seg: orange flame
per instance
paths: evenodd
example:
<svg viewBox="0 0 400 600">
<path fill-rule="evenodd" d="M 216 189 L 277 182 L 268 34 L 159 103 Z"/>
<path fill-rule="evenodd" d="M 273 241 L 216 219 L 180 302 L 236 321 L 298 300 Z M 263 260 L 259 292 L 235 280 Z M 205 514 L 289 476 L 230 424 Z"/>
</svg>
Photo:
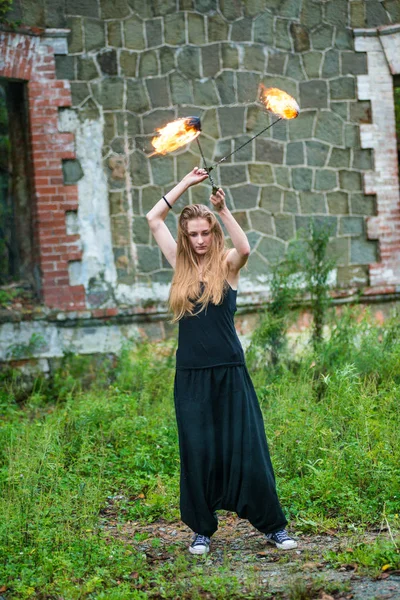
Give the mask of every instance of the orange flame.
<svg viewBox="0 0 400 600">
<path fill-rule="evenodd" d="M 177 149 L 187 144 L 195 139 L 200 134 L 201 130 L 200 119 L 197 117 L 189 117 L 185 118 L 180 118 L 167 124 L 166 126 L 156 130 L 159 135 L 153 138 L 151 142 L 155 150 L 150 156 L 157 154 L 162 154 L 164 155 Z"/>
<path fill-rule="evenodd" d="M 299 106 L 294 98 L 285 92 L 277 88 L 267 88 L 262 84 L 260 84 L 259 91 L 259 99 L 267 110 L 285 119 L 292 119 L 297 117 L 300 111 Z"/>
</svg>

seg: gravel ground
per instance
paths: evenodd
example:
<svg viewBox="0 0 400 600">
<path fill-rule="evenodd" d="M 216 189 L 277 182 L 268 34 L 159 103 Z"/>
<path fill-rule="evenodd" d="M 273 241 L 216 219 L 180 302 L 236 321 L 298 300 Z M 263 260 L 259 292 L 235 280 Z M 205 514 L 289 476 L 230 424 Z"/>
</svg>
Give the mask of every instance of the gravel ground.
<svg viewBox="0 0 400 600">
<path fill-rule="evenodd" d="M 192 557 L 187 549 L 192 537 L 191 531 L 180 522 L 168 523 L 162 520 L 146 525 L 134 521 L 119 525 L 110 518 L 113 511 L 111 506 L 105 511 L 103 525 L 109 537 L 117 537 L 146 555 L 148 563 L 160 565 L 171 563 L 181 554 L 204 566 L 204 574 L 210 576 L 221 572 L 222 566 L 226 575 L 235 576 L 242 586 L 243 598 L 311 599 L 316 598 L 323 600 L 400 600 L 400 573 L 383 573 L 376 579 L 357 573 L 357 565 L 344 565 L 334 570 L 325 559 L 327 551 L 339 552 L 361 542 L 372 542 L 378 535 L 385 536 L 385 532 L 372 532 L 356 535 L 340 534 L 333 532 L 320 535 L 297 535 L 298 549 L 290 551 L 280 551 L 265 542 L 263 536 L 246 521 L 231 513 L 219 514 L 219 529 L 212 538 L 210 553 L 205 557 Z"/>
</svg>

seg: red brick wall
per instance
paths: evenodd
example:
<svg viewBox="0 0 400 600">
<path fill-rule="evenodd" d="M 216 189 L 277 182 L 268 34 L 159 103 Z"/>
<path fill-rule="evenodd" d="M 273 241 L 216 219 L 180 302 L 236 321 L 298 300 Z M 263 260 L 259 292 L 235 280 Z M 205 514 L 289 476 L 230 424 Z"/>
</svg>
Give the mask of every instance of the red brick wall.
<svg viewBox="0 0 400 600">
<path fill-rule="evenodd" d="M 34 263 L 40 268 L 42 300 L 46 306 L 66 310 L 78 310 L 85 307 L 85 294 L 83 286 L 69 286 L 68 262 L 82 259 L 78 235 L 66 235 L 66 211 L 78 210 L 78 197 L 76 185 L 63 185 L 62 160 L 75 158 L 74 145 L 74 136 L 69 133 L 59 133 L 58 128 L 58 108 L 70 106 L 71 101 L 69 81 L 56 80 L 54 52 L 51 46 L 44 44 L 39 32 L 32 32 L 25 34 L 0 31 L 0 77 L 27 81 L 33 180 L 33 199 Z"/>
</svg>

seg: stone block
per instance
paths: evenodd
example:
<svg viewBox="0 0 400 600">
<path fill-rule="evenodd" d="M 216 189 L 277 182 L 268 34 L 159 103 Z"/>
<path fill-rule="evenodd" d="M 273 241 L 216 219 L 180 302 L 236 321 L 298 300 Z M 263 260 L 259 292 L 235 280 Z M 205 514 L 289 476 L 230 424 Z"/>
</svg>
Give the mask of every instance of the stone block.
<svg viewBox="0 0 400 600">
<path fill-rule="evenodd" d="M 352 28 L 365 28 L 365 2 L 361 1 L 354 1 L 350 3 L 350 24 Z"/>
<path fill-rule="evenodd" d="M 283 191 L 279 188 L 275 186 L 267 186 L 262 188 L 261 194 L 260 205 L 261 208 L 266 211 L 270 214 L 274 215 L 281 212 Z"/>
<path fill-rule="evenodd" d="M 204 20 L 205 18 L 201 15 L 193 13 L 188 13 L 187 17 L 188 27 L 188 40 L 190 44 L 199 45 L 206 43 L 205 30 L 205 24 Z"/>
<path fill-rule="evenodd" d="M 117 55 L 116 50 L 107 50 L 97 54 L 97 61 L 103 74 L 106 75 L 114 76 L 118 74 Z"/>
<path fill-rule="evenodd" d="M 147 186 L 142 189 L 142 214 L 145 215 L 151 210 L 162 196 L 163 194 L 162 188 L 154 186 Z"/>
<path fill-rule="evenodd" d="M 220 0 L 220 9 L 223 16 L 229 21 L 234 21 L 242 16 L 241 3 L 238 3 L 233 0 Z"/>
<path fill-rule="evenodd" d="M 273 46 L 273 34 L 274 30 L 273 21 L 273 17 L 267 10 L 258 16 L 254 19 L 253 30 L 254 42 L 258 43 L 262 43 L 268 46 Z"/>
<path fill-rule="evenodd" d="M 206 46 L 201 49 L 201 57 L 204 77 L 213 77 L 219 72 L 221 67 L 220 64 L 220 48 L 219 44 L 215 44 Z M 233 73 L 230 71 L 226 71 L 220 76 L 224 79 L 231 78 L 231 85 L 233 85 Z"/>
<path fill-rule="evenodd" d="M 282 240 L 272 237 L 263 236 L 260 241 L 257 248 L 257 252 L 269 262 L 269 264 L 274 264 L 280 262 L 285 255 L 286 245 Z"/>
<path fill-rule="evenodd" d="M 223 41 L 228 40 L 229 24 L 218 14 L 207 16 L 208 34 L 208 39 L 209 43 Z"/>
<path fill-rule="evenodd" d="M 131 233 L 129 229 L 129 223 L 125 215 L 114 215 L 110 217 L 111 225 L 111 230 L 112 236 L 113 246 L 120 247 L 126 247 L 130 245 L 131 241 Z"/>
<path fill-rule="evenodd" d="M 159 49 L 159 54 L 161 66 L 161 73 L 163 74 L 168 73 L 174 69 L 175 69 L 175 50 L 171 48 L 167 47 L 163 47 Z"/>
<path fill-rule="evenodd" d="M 149 169 L 149 161 L 145 155 L 140 151 L 134 151 L 130 156 L 130 163 L 129 167 L 132 180 L 132 185 L 136 187 L 148 184 L 150 182 Z"/>
<path fill-rule="evenodd" d="M 213 158 L 213 162 L 218 161 L 232 153 L 233 147 L 233 140 L 229 139 L 225 139 L 223 140 L 218 140 L 216 143 L 215 150 Z M 232 157 L 228 157 L 224 162 L 228 162 L 228 163 L 232 162 Z"/>
<path fill-rule="evenodd" d="M 282 214 L 278 214 L 274 216 L 276 236 L 279 238 L 286 241 L 293 239 L 295 235 L 294 219 L 292 215 Z"/>
<path fill-rule="evenodd" d="M 264 277 L 270 272 L 270 268 L 267 262 L 260 255 L 256 249 L 251 254 L 246 265 L 246 276 L 253 280 L 257 281 L 260 276 Z"/>
<path fill-rule="evenodd" d="M 371 105 L 370 101 L 364 101 L 360 102 L 354 102 L 350 103 L 350 120 L 354 122 L 363 123 L 371 123 L 372 121 Z"/>
<path fill-rule="evenodd" d="M 77 62 L 77 79 L 82 80 L 88 81 L 99 77 L 99 73 L 94 60 L 90 57 L 85 58 L 83 57 L 78 57 Z"/>
<path fill-rule="evenodd" d="M 229 137 L 235 135 L 244 133 L 244 123 L 245 107 L 228 107 L 226 108 L 219 108 L 217 111 L 219 119 L 221 135 L 223 137 Z"/>
<path fill-rule="evenodd" d="M 76 79 L 75 72 L 75 63 L 76 59 L 72 56 L 56 55 L 55 59 L 56 79 L 65 79 L 72 80 Z"/>
<path fill-rule="evenodd" d="M 386 0 L 384 5 L 385 9 L 389 14 L 391 18 L 392 23 L 396 23 L 400 22 L 400 6 L 398 2 L 398 0 Z"/>
<path fill-rule="evenodd" d="M 237 100 L 236 95 L 236 89 L 235 74 L 231 71 L 223 71 L 215 80 L 221 104 L 236 104 Z"/>
<path fill-rule="evenodd" d="M 166 76 L 162 77 L 146 78 L 146 84 L 147 90 L 149 95 L 152 108 L 159 108 L 170 105 L 168 79 Z"/>
<path fill-rule="evenodd" d="M 314 50 L 324 50 L 328 49 L 332 46 L 332 42 L 334 29 L 331 25 L 320 23 L 313 31 L 310 36 L 311 38 L 312 46 Z"/>
<path fill-rule="evenodd" d="M 314 111 L 308 111 L 306 112 L 301 112 L 297 118 L 292 120 L 288 122 L 289 128 L 289 139 L 294 140 L 310 138 L 313 136 L 313 130 L 316 112 Z"/>
<path fill-rule="evenodd" d="M 125 214 L 127 213 L 129 207 L 128 206 L 124 192 L 120 191 L 111 191 L 108 196 L 109 200 L 109 205 L 110 215 Z"/>
<path fill-rule="evenodd" d="M 73 15 L 77 15 L 87 17 L 99 18 L 99 12 L 98 3 L 91 0 L 68 0 L 68 13 Z"/>
<path fill-rule="evenodd" d="M 239 210 L 256 208 L 258 205 L 260 189 L 259 187 L 251 184 L 247 184 L 235 188 L 231 188 L 230 192 L 236 209 Z"/>
<path fill-rule="evenodd" d="M 377 262 L 378 258 L 377 245 L 377 241 L 368 241 L 362 238 L 350 238 L 350 264 L 369 264 Z"/>
<path fill-rule="evenodd" d="M 325 53 L 323 65 L 322 70 L 322 78 L 329 79 L 334 77 L 338 77 L 340 74 L 339 53 L 337 50 L 331 49 Z"/>
<path fill-rule="evenodd" d="M 247 71 L 259 71 L 264 73 L 264 69 L 266 60 L 266 56 L 264 52 L 264 48 L 261 46 L 252 45 L 250 46 L 244 46 L 244 54 L 243 58 L 242 63 L 243 68 Z"/>
<path fill-rule="evenodd" d="M 261 234 L 257 232 L 251 231 L 247 233 L 247 238 L 249 242 L 252 252 L 256 246 L 258 242 L 261 237 Z"/>
<path fill-rule="evenodd" d="M 356 97 L 355 86 L 355 78 L 350 76 L 333 79 L 329 82 L 330 96 L 332 100 L 354 99 Z"/>
<path fill-rule="evenodd" d="M 372 152 L 370 149 L 364 150 L 360 150 L 354 149 L 352 152 L 353 156 L 352 163 L 352 167 L 356 169 L 364 170 L 368 170 L 373 169 L 373 165 Z M 342 166 L 350 166 L 348 164 Z"/>
<path fill-rule="evenodd" d="M 225 69 L 239 69 L 239 64 L 238 49 L 236 44 L 230 43 L 221 44 L 221 51 L 222 67 Z"/>
<path fill-rule="evenodd" d="M 194 103 L 199 106 L 207 106 L 218 105 L 219 101 L 214 81 L 211 79 L 201 80 L 193 80 L 193 93 Z M 186 81 L 186 88 L 190 87 L 189 86 L 189 82 Z"/>
<path fill-rule="evenodd" d="M 290 33 L 292 37 L 295 52 L 304 52 L 310 50 L 310 43 L 309 36 L 307 28 L 303 25 L 296 23 L 291 22 L 290 27 Z"/>
<path fill-rule="evenodd" d="M 284 167 L 274 166 L 275 180 L 277 184 L 278 185 L 282 187 L 287 189 L 291 188 L 291 176 L 290 169 L 286 167 Z"/>
<path fill-rule="evenodd" d="M 231 27 L 230 40 L 236 42 L 252 41 L 252 26 L 253 20 L 249 17 L 245 17 L 234 22 Z"/>
<path fill-rule="evenodd" d="M 339 116 L 345 121 L 348 119 L 348 102 L 334 102 L 330 101 L 330 107 L 333 112 Z"/>
<path fill-rule="evenodd" d="M 209 186 L 205 185 L 196 185 L 190 189 L 191 204 L 202 204 L 210 207 L 209 197 L 210 199 L 210 190 Z M 226 198 L 226 202 L 228 206 L 229 204 L 228 195 Z M 232 207 L 227 206 L 231 209 Z"/>
<path fill-rule="evenodd" d="M 303 142 L 293 142 L 287 144 L 286 149 L 286 165 L 304 165 L 304 159 Z"/>
<path fill-rule="evenodd" d="M 351 148 L 360 148 L 360 143 L 359 126 L 352 124 L 345 124 L 344 131 L 344 146 Z"/>
<path fill-rule="evenodd" d="M 251 162 L 253 159 L 253 154 L 254 142 L 248 143 L 251 138 L 247 135 L 242 136 L 234 138 L 234 147 L 235 153 L 233 158 L 234 162 Z M 243 144 L 247 144 L 243 148 L 239 149 Z"/>
<path fill-rule="evenodd" d="M 201 121 L 202 127 L 202 132 L 212 138 L 217 139 L 220 135 L 216 109 L 209 109 L 204 111 Z"/>
<path fill-rule="evenodd" d="M 158 247 L 150 247 L 146 245 L 141 245 L 137 244 L 136 247 L 138 259 L 138 267 L 139 271 L 147 273 L 161 268 L 161 260 L 160 251 Z"/>
<path fill-rule="evenodd" d="M 302 81 L 306 78 L 304 73 L 300 55 L 290 54 L 289 53 L 288 58 L 286 65 L 285 75 L 297 81 Z"/>
<path fill-rule="evenodd" d="M 312 166 L 318 166 L 320 167 L 325 166 L 330 147 L 330 146 L 321 142 L 311 141 L 306 141 L 305 143 L 306 149 L 307 165 Z"/>
<path fill-rule="evenodd" d="M 274 181 L 272 169 L 270 165 L 262 164 L 249 164 L 248 168 L 250 181 L 253 183 L 263 185 L 273 183 Z"/>
<path fill-rule="evenodd" d="M 303 65 L 306 73 L 309 78 L 320 78 L 320 71 L 323 54 L 320 52 L 316 52 L 312 51 L 306 53 L 302 55 Z"/>
<path fill-rule="evenodd" d="M 365 3 L 366 19 L 366 28 L 372 28 L 390 24 L 389 18 L 385 9 L 383 3 L 377 0 L 371 0 Z"/>
<path fill-rule="evenodd" d="M 247 132 L 251 132 L 254 134 L 259 132 L 267 127 L 269 122 L 269 118 L 266 113 L 267 112 L 259 109 L 261 108 L 257 105 L 251 105 L 247 107 L 246 130 Z M 262 138 L 271 138 L 271 128 L 262 134 Z"/>
<path fill-rule="evenodd" d="M 237 90 L 238 102 L 247 103 L 252 103 L 256 101 L 257 97 L 258 89 L 260 82 L 260 77 L 257 73 L 247 72 L 242 72 L 238 71 L 236 75 L 237 81 Z"/>
<path fill-rule="evenodd" d="M 151 112 L 143 117 L 143 132 L 146 134 L 151 134 L 168 123 L 170 121 L 174 120 L 175 116 L 175 112 L 170 109 L 166 109 L 162 110 L 158 109 Z"/>
<path fill-rule="evenodd" d="M 104 24 L 102 21 L 93 19 L 84 19 L 85 50 L 88 52 L 92 50 L 99 50 L 105 46 L 105 35 Z"/>
<path fill-rule="evenodd" d="M 324 195 L 320 193 L 316 193 L 306 192 L 308 193 L 300 192 L 300 206 L 302 214 L 326 214 L 326 205 Z"/>
<path fill-rule="evenodd" d="M 190 78 L 200 78 L 200 49 L 193 46 L 186 46 L 179 49 L 177 53 L 177 65 L 182 74 Z"/>
<path fill-rule="evenodd" d="M 161 156 L 159 157 L 155 156 L 150 159 L 150 164 L 152 175 L 153 183 L 158 186 L 167 185 L 174 182 L 174 156 Z"/>
<path fill-rule="evenodd" d="M 262 162 L 272 163 L 277 164 L 283 164 L 284 147 L 282 143 L 268 139 L 258 138 L 256 141 L 256 160 Z"/>
<path fill-rule="evenodd" d="M 46 27 L 51 28 L 66 28 L 66 20 L 65 11 L 60 9 L 58 0 L 47 0 L 45 4 L 45 21 Z M 22 21 L 22 10 L 21 12 L 17 10 L 13 13 L 7 13 L 6 17 L 8 21 L 13 22 L 18 21 Z"/>
<path fill-rule="evenodd" d="M 267 72 L 271 74 L 275 74 L 282 75 L 284 72 L 286 58 L 287 54 L 283 52 L 278 52 L 278 51 L 268 55 L 268 61 Z"/>
<path fill-rule="evenodd" d="M 309 108 L 327 108 L 327 97 L 328 93 L 327 82 L 320 80 L 310 80 L 312 81 L 302 82 L 299 84 L 300 92 L 300 105 L 302 109 Z"/>
<path fill-rule="evenodd" d="M 348 214 L 349 210 L 348 194 L 344 192 L 340 191 L 332 192 L 327 194 L 327 201 L 329 214 L 333 215 Z"/>
<path fill-rule="evenodd" d="M 79 117 L 82 122 L 88 119 L 91 120 L 100 120 L 100 112 L 96 103 L 91 99 L 93 98 L 88 98 L 82 105 L 79 110 Z"/>
<path fill-rule="evenodd" d="M 94 97 L 98 103 L 102 105 L 103 109 L 108 110 L 117 110 L 123 108 L 124 97 L 124 82 L 122 78 L 118 77 L 109 77 L 101 80 L 100 82 L 91 84 Z"/>
<path fill-rule="evenodd" d="M 83 52 L 83 22 L 82 18 L 76 17 L 68 17 L 66 24 L 68 29 L 70 29 L 67 40 L 68 40 L 68 50 L 69 54 L 74 54 Z"/>
<path fill-rule="evenodd" d="M 76 184 L 84 175 L 81 165 L 78 159 L 70 159 L 66 160 L 63 160 L 62 163 L 63 179 L 64 185 L 69 185 Z"/>
<path fill-rule="evenodd" d="M 277 8 L 280 16 L 281 16 L 293 19 L 299 19 L 300 15 L 300 10 L 301 6 L 298 0 L 281 0 L 277 3 Z"/>
<path fill-rule="evenodd" d="M 346 216 L 348 217 L 341 217 L 340 222 L 339 231 L 339 235 L 344 235 L 359 236 L 364 233 L 364 218 L 362 217 Z"/>
<path fill-rule="evenodd" d="M 117 137 L 111 142 L 110 146 L 113 152 L 119 154 L 123 154 L 125 146 L 125 141 L 123 137 Z M 124 179 L 124 177 L 114 177 L 114 179 Z"/>
<path fill-rule="evenodd" d="M 244 3 L 243 7 L 245 16 L 256 16 L 264 11 L 266 7 L 265 2 L 264 0 L 248 0 Z"/>
<path fill-rule="evenodd" d="M 347 0 L 334 0 L 326 4 L 325 15 L 326 21 L 336 26 L 341 27 L 348 27 L 348 4 Z"/>
<path fill-rule="evenodd" d="M 125 42 L 125 47 L 128 49 L 141 50 L 145 49 L 145 43 L 144 34 L 143 23 L 140 19 L 135 16 L 133 16 L 127 20 L 123 21 L 124 34 Z"/>
<path fill-rule="evenodd" d="M 104 115 L 104 125 L 103 134 L 105 142 L 108 143 L 115 137 L 116 133 L 114 113 L 109 113 L 105 112 Z"/>
<path fill-rule="evenodd" d="M 338 237 L 329 241 L 327 249 L 328 256 L 333 260 L 336 266 L 343 266 L 349 264 L 349 239 L 345 237 L 340 238 Z"/>
<path fill-rule="evenodd" d="M 127 0 L 115 0 L 111 3 L 107 0 L 100 0 L 100 5 L 101 17 L 103 20 L 108 19 L 122 19 L 126 17 L 130 14 L 130 11 Z"/>
<path fill-rule="evenodd" d="M 276 48 L 279 48 L 288 51 L 292 51 L 292 42 L 291 37 L 289 33 L 289 24 L 288 20 L 284 19 L 277 18 L 275 22 L 275 44 Z"/>
<path fill-rule="evenodd" d="M 377 214 L 376 199 L 375 195 L 369 195 L 367 196 L 361 193 L 354 193 L 350 195 L 351 214 L 358 214 L 371 216 Z"/>
<path fill-rule="evenodd" d="M 133 238 L 134 244 L 149 244 L 150 238 L 150 229 L 146 217 L 142 216 L 135 216 L 132 227 Z"/>
<path fill-rule="evenodd" d="M 285 91 L 294 97 L 297 97 L 298 93 L 296 83 L 290 79 L 285 77 L 281 77 L 277 75 L 275 76 L 266 76 L 262 78 L 262 82 L 266 88 L 273 87 L 277 87 Z"/>
<path fill-rule="evenodd" d="M 367 57 L 366 53 L 352 52 L 341 52 L 342 74 L 345 75 L 352 75 L 365 74 L 368 72 L 367 63 Z"/>
<path fill-rule="evenodd" d="M 185 35 L 186 29 L 184 12 L 177 12 L 175 13 L 166 15 L 164 21 L 164 35 L 166 44 L 175 45 L 180 45 L 185 44 Z"/>
<path fill-rule="evenodd" d="M 243 165 L 221 165 L 219 168 L 221 185 L 223 186 L 236 185 L 234 184 L 245 183 L 247 180 L 247 176 L 246 167 Z"/>
<path fill-rule="evenodd" d="M 139 55 L 139 77 L 144 78 L 152 76 L 158 75 L 158 61 L 157 52 L 154 50 L 150 50 L 145 52 L 141 52 Z"/>
<path fill-rule="evenodd" d="M 311 190 L 312 186 L 312 177 L 313 171 L 308 168 L 296 167 L 292 169 L 292 185 L 295 190 L 304 191 Z"/>
<path fill-rule="evenodd" d="M 324 169 L 320 169 L 316 171 L 315 185 L 315 189 L 325 191 L 332 190 L 337 187 L 337 172 L 334 170 Z"/>
<path fill-rule="evenodd" d="M 362 266 L 345 266 L 337 268 L 337 283 L 339 287 L 347 288 L 356 286 L 361 287 L 368 286 L 369 284 L 368 267 Z"/>
<path fill-rule="evenodd" d="M 329 216 L 295 216 L 296 231 L 300 237 L 307 238 L 310 236 L 310 228 L 312 223 L 314 223 L 315 229 L 318 231 L 325 231 L 331 237 L 336 236 L 337 224 L 337 217 Z M 346 237 L 341 239 L 347 239 Z"/>
<path fill-rule="evenodd" d="M 126 77 L 135 77 L 136 75 L 137 62 L 138 54 L 133 52 L 122 50 L 119 55 L 121 74 Z"/>
<path fill-rule="evenodd" d="M 274 235 L 273 218 L 268 214 L 264 210 L 257 209 L 249 212 L 252 228 L 261 233 L 269 235 Z"/>
<path fill-rule="evenodd" d="M 127 97 L 126 108 L 130 111 L 135 113 L 139 113 L 146 112 L 150 107 L 146 92 L 143 83 L 139 80 L 127 80 Z"/>
<path fill-rule="evenodd" d="M 273 139 L 282 141 L 286 142 L 288 139 L 288 134 L 287 121 L 281 120 L 280 122 L 275 125 L 273 129 L 271 129 L 271 136 Z"/>
<path fill-rule="evenodd" d="M 336 30 L 335 43 L 335 47 L 341 50 L 352 50 L 354 47 L 353 33 L 351 29 L 343 28 L 338 28 L 337 26 Z"/>
<path fill-rule="evenodd" d="M 320 140 L 339 146 L 343 144 L 343 124 L 341 119 L 335 114 L 329 111 L 320 111 L 318 115 L 315 133 L 315 137 Z"/>
<path fill-rule="evenodd" d="M 299 211 L 298 200 L 297 194 L 294 192 L 287 192 L 285 191 L 283 195 L 283 212 L 286 213 L 297 214 L 301 211 Z"/>
<path fill-rule="evenodd" d="M 352 191 L 360 191 L 362 188 L 361 174 L 354 171 L 340 170 L 339 173 L 340 188 L 345 190 Z"/>
<path fill-rule="evenodd" d="M 199 166 L 199 161 L 197 156 L 189 152 L 184 153 L 176 156 L 177 170 L 177 178 L 179 181 L 188 173 L 194 168 Z"/>
<path fill-rule="evenodd" d="M 119 48 L 123 46 L 122 39 L 122 32 L 121 27 L 122 23 L 119 21 L 111 21 L 106 23 L 107 35 L 107 40 L 108 46 L 116 47 Z"/>
<path fill-rule="evenodd" d="M 163 42 L 162 29 L 162 18 L 153 18 L 145 22 L 146 40 L 146 44 L 148 48 L 156 47 L 157 46 L 161 46 Z"/>
<path fill-rule="evenodd" d="M 350 150 L 348 149 L 333 148 L 329 162 L 329 166 L 335 168 L 346 167 L 350 167 Z"/>
</svg>

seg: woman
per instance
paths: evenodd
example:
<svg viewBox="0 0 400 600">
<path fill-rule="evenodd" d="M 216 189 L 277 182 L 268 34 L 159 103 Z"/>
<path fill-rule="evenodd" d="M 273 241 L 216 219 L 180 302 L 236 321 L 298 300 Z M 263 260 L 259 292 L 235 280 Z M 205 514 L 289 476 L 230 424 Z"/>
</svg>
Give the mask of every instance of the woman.
<svg viewBox="0 0 400 600">
<path fill-rule="evenodd" d="M 244 353 L 234 327 L 234 316 L 240 269 L 246 264 L 250 251 L 247 237 L 226 206 L 224 192 L 220 188 L 210 199 L 232 241 L 234 248 L 225 248 L 223 231 L 214 214 L 205 205 L 189 205 L 182 210 L 179 219 L 177 244 L 173 238 L 164 221 L 171 207 L 189 187 L 208 178 L 205 169 L 195 168 L 175 187 L 162 198 L 146 216 L 153 235 L 162 252 L 175 271 L 170 291 L 169 306 L 174 316 L 173 322 L 179 321 L 179 339 L 176 361 L 174 396 L 179 438 L 181 466 L 180 503 L 182 520 L 194 531 L 194 538 L 188 550 L 193 554 L 203 554 L 209 551 L 211 536 L 219 527 L 215 510 L 224 509 L 236 512 L 240 518 L 246 518 L 260 531 L 266 535 L 266 540 L 281 549 L 297 548 L 297 543 L 289 536 L 284 528 L 287 523 L 277 498 L 274 475 L 269 455 L 261 411 L 245 362 Z"/>
</svg>

